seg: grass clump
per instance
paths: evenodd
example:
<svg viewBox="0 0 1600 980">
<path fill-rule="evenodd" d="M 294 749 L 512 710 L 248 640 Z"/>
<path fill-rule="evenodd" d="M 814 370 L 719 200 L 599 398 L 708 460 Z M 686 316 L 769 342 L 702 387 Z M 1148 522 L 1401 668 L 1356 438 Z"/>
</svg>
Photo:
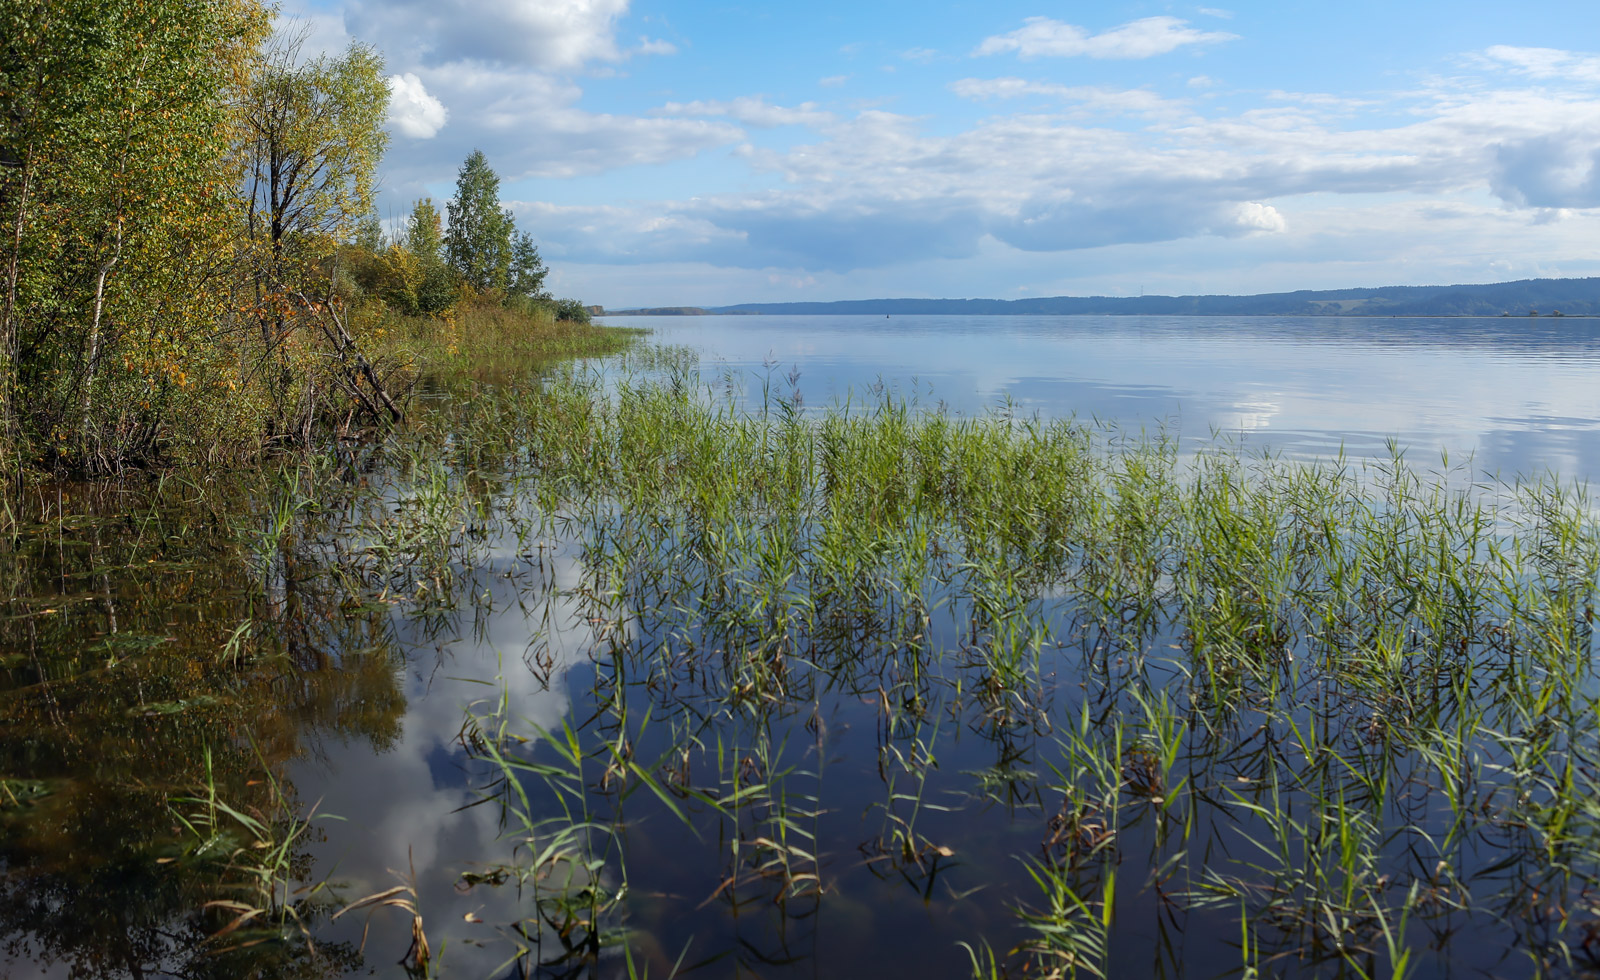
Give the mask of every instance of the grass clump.
<svg viewBox="0 0 1600 980">
<path fill-rule="evenodd" d="M 193 509 L 222 542 L 187 557 L 173 517 L 150 520 L 175 569 L 65 513 L 5 544 L 21 557 L 0 578 L 28 617 L 0 621 L 18 704 L 47 736 L 52 711 L 81 709 L 135 666 L 144 687 L 94 716 L 143 785 L 195 784 L 196 723 L 247 713 L 277 766 L 296 753 L 300 729 L 270 692 L 297 690 L 303 723 L 392 745 L 406 708 L 395 678 L 418 665 L 498 685 L 445 740 L 505 834 L 461 871 L 461 889 L 498 889 L 507 969 L 578 973 L 636 960 L 655 973 L 727 961 L 754 972 L 810 959 L 822 970 L 889 952 L 899 970 L 967 968 L 988 976 L 1442 975 L 1471 966 L 1507 974 L 1584 975 L 1600 957 L 1600 684 L 1591 655 L 1600 530 L 1583 489 L 1554 479 L 1490 482 L 1461 467 L 1424 471 L 1404 459 L 1289 461 L 1217 444 L 1190 455 L 1163 437 L 1129 438 L 1071 421 L 918 411 L 893 398 L 805 411 L 791 398 L 749 408 L 705 385 L 683 352 L 630 348 L 617 370 L 577 367 L 473 386 L 381 444 L 352 444 L 226 502 L 214 489 Z M 206 606 L 205 623 L 160 633 L 159 612 L 117 600 L 107 568 L 135 583 L 193 572 L 232 597 Z M 431 912 L 424 943 L 417 909 L 450 900 L 417 883 L 368 897 L 413 917 L 411 966 L 467 935 Z M 70 765 L 30 766 L 19 754 L 0 769 L 10 779 L 62 788 L 22 808 L 70 807 Z M 151 654 L 192 634 L 213 651 L 204 684 Z M 88 583 L 67 606 L 26 597 L 30 578 Z M 390 343 L 446 350 L 419 322 Z M 247 768 L 234 739 L 218 747 L 236 787 Z M 154 731 L 174 750 L 154 759 L 129 748 Z M 66 738 L 40 739 L 34 758 L 66 757 Z M 157 763 L 188 755 L 177 776 Z"/>
<path fill-rule="evenodd" d="M 746 412 L 669 367 L 655 379 L 570 373 L 525 393 L 497 422 L 535 465 L 513 468 L 504 506 L 530 509 L 581 558 L 588 621 L 607 624 L 593 710 L 617 727 L 643 711 L 684 713 L 698 725 L 651 743 L 694 792 L 676 818 L 706 834 L 718 822 L 715 741 L 760 724 L 766 759 L 851 697 L 877 704 L 876 776 L 890 803 L 863 825 L 859 849 L 872 869 L 898 862 L 902 880 L 938 878 L 934 865 L 969 848 L 977 801 L 1007 802 L 1013 825 L 1037 820 L 1044 845 L 1024 858 L 1021 879 L 989 863 L 982 874 L 1009 881 L 1017 909 L 1009 968 L 1051 975 L 1116 972 L 1120 909 L 1157 903 L 1177 921 L 1234 923 L 1212 934 L 1248 972 L 1275 963 L 1408 975 L 1426 955 L 1451 963 L 1451 944 L 1438 937 L 1466 918 L 1541 964 L 1566 963 L 1600 866 L 1587 782 L 1597 756 L 1591 614 L 1600 538 L 1583 490 L 1551 479 L 1477 484 L 1466 471 L 1419 472 L 1400 455 L 1364 464 L 1249 458 L 1222 445 L 1189 459 L 1162 438 L 1114 442 L 1076 422 L 920 413 L 895 400 L 805 414 L 786 403 Z M 931 769 L 946 717 L 999 753 L 977 781 Z M 791 763 L 788 787 L 811 813 L 829 808 L 819 771 Z M 1576 931 L 1551 933 L 1517 911 L 1532 893 L 1567 910 Z M 818 896 L 853 879 L 846 869 L 807 862 Z M 827 854 L 830 841 L 804 837 L 803 855 Z"/>
</svg>

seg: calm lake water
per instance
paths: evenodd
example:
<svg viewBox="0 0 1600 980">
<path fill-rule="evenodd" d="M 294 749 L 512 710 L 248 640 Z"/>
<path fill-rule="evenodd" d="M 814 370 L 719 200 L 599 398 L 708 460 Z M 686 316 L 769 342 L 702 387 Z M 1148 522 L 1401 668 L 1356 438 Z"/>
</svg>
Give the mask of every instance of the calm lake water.
<svg viewBox="0 0 1600 980">
<path fill-rule="evenodd" d="M 1114 421 L 1127 428 L 1164 427 L 1192 442 L 1208 440 L 1213 429 L 1294 457 L 1387 455 L 1387 440 L 1396 439 L 1416 465 L 1471 454 L 1479 473 L 1532 474 L 1549 468 L 1585 481 L 1600 477 L 1600 320 L 1583 318 L 1401 319 L 1298 317 L 1191 317 L 744 316 L 738 317 L 622 317 L 603 322 L 649 328 L 658 342 L 690 346 L 700 352 L 708 379 L 730 369 L 746 378 L 747 397 L 760 397 L 759 379 L 770 374 L 776 391 L 793 369 L 807 405 L 866 396 L 877 381 L 920 403 L 969 414 L 999 407 L 1009 398 L 1018 412 Z"/>
<path fill-rule="evenodd" d="M 404 976 L 412 919 L 394 907 L 313 922 L 317 953 L 284 941 L 220 955 L 196 906 L 212 893 L 155 860 L 177 829 L 167 800 L 195 791 L 201 746 L 214 748 L 231 792 L 261 794 L 265 775 L 280 779 L 297 815 L 322 814 L 296 849 L 295 882 L 333 882 L 343 902 L 402 884 L 412 889 L 444 977 L 668 976 L 677 964 L 696 976 L 970 976 L 967 944 L 1005 950 L 1026 937 L 1016 905 L 1039 897 L 1027 864 L 1067 810 L 1050 770 L 1061 761 L 1055 736 L 1084 702 L 1086 662 L 1114 677 L 1124 667 L 1062 610 L 1042 613 L 1068 642 L 1046 650 L 1037 679 L 1040 721 L 1004 725 L 971 704 L 971 607 L 957 600 L 929 619 L 930 674 L 908 681 L 896 650 L 873 648 L 868 624 L 838 662 L 797 665 L 786 698 L 725 713 L 697 713 L 728 698 L 715 668 L 672 661 L 660 673 L 621 677 L 619 644 L 666 659 L 681 638 L 670 610 L 611 622 L 596 601 L 607 544 L 514 529 L 535 507 L 501 484 L 495 448 L 455 443 L 462 456 L 439 485 L 488 511 L 506 518 L 451 558 L 452 584 L 407 579 L 403 589 L 376 578 L 352 595 L 334 517 L 358 507 L 334 495 L 302 507 L 297 531 L 250 558 L 191 528 L 213 518 L 196 512 L 127 517 L 116 500 L 89 505 L 0 559 L 12 564 L 0 634 L 0 718 L 8 801 L 0 798 L 0 977 Z M 891 394 L 963 415 L 1003 410 L 1175 433 L 1191 448 L 1220 435 L 1294 458 L 1386 456 L 1392 439 L 1421 467 L 1471 456 L 1477 472 L 1600 478 L 1600 323 L 1584 320 L 821 317 L 613 318 L 699 352 L 701 377 L 752 404 L 798 395 L 806 409 Z M 517 738 L 572 726 L 589 748 L 610 738 L 647 763 L 694 737 L 683 773 L 695 786 L 770 786 L 748 812 L 680 820 L 650 791 L 604 800 L 628 856 L 627 894 L 599 927 L 629 934 L 634 964 L 612 943 L 595 961 L 564 957 L 558 922 L 540 924 L 532 887 L 465 879 L 529 857 L 499 804 L 507 789 L 467 723 L 500 707 Z M 1141 859 L 1169 834 L 1157 801 L 1121 828 L 1128 861 L 1107 954 L 1112 976 L 1239 976 L 1238 901 L 1182 904 L 1148 887 Z M 1442 947 L 1418 958 L 1416 976 L 1530 976 L 1508 944 L 1540 941 L 1512 904 L 1460 928 L 1443 906 L 1427 927 Z M 1313 925 L 1280 925 L 1290 949 L 1267 975 L 1354 976 L 1350 963 L 1295 938 Z M 378 503 L 417 498 L 427 472 L 388 463 L 371 475 Z M 788 831 L 822 889 L 771 877 L 772 838 Z M 1260 862 L 1220 816 L 1194 845 L 1244 863 Z M 1376 846 L 1398 868 L 1434 866 L 1398 832 Z M 1488 895 L 1502 851 L 1457 844 Z M 537 818 L 554 817 L 563 803 L 544 780 L 522 776 Z M 1241 746 L 1225 786 L 1246 785 L 1261 759 Z M 263 650 L 255 660 L 225 646 L 247 620 Z M 899 683 L 923 690 L 915 719 L 898 714 Z M 608 721 L 617 690 L 636 702 L 630 721 Z M 614 895 L 624 882 L 614 860 L 593 873 Z M 1470 934 L 1481 922 L 1514 923 L 1481 941 Z M 1150 644 L 1175 651 L 1183 637 L 1157 631 Z M 1406 818 L 1434 827 L 1436 800 Z M 549 764 L 548 745 L 525 754 Z"/>
</svg>

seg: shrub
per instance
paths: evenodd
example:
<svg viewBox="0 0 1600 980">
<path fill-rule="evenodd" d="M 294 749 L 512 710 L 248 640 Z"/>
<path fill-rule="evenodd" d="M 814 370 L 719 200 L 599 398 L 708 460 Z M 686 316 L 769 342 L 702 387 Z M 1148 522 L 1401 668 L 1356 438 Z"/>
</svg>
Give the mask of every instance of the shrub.
<svg viewBox="0 0 1600 980">
<path fill-rule="evenodd" d="M 555 317 L 557 321 L 562 321 L 588 324 L 592 321 L 589 309 L 577 299 L 557 299 L 555 303 Z"/>
</svg>

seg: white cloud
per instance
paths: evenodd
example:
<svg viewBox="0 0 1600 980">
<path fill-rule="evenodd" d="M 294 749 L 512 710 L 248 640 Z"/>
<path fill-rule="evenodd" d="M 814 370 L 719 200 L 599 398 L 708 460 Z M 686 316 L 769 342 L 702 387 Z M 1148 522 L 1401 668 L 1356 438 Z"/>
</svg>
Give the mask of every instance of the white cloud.
<svg viewBox="0 0 1600 980">
<path fill-rule="evenodd" d="M 583 90 L 563 77 L 511 67 L 461 63 L 415 71 L 430 94 L 449 107 L 449 140 L 422 141 L 395 147 L 385 160 L 387 204 L 400 208 L 427 191 L 426 185 L 453 176 L 469 149 L 481 149 L 504 181 L 532 177 L 568 177 L 601 173 L 621 167 L 658 164 L 683 159 L 712 148 L 737 144 L 745 138 L 745 131 L 725 118 L 647 117 L 586 111 L 579 105 Z"/>
<path fill-rule="evenodd" d="M 1485 54 L 1492 63 L 1533 78 L 1542 79 L 1557 79 L 1589 84 L 1600 84 L 1600 56 L 1576 53 L 1552 48 L 1497 45 L 1488 48 Z"/>
<path fill-rule="evenodd" d="M 1187 22 L 1170 16 L 1156 16 L 1136 20 L 1096 35 L 1091 34 L 1083 28 L 1046 17 L 1033 17 L 1025 19 L 1025 26 L 1009 33 L 986 38 L 975 51 L 975 56 L 1015 52 L 1022 58 L 1083 56 L 1102 59 L 1142 59 L 1164 54 L 1186 45 L 1217 43 L 1236 39 L 1237 35 L 1221 32 L 1207 32 L 1188 27 Z"/>
<path fill-rule="evenodd" d="M 726 101 L 716 100 L 704 100 L 687 103 L 669 102 L 659 110 L 660 114 L 705 117 L 726 117 L 743 124 L 763 128 L 792 125 L 822 125 L 834 121 L 833 114 L 819 109 L 815 102 L 807 102 L 792 108 L 768 104 L 762 96 L 748 96 Z"/>
<path fill-rule="evenodd" d="M 1560 232 L 1592 225 L 1600 199 L 1600 98 L 1584 87 L 1600 58 L 1552 49 L 1494 47 L 1475 57 L 1498 75 L 1540 80 L 1494 88 L 1480 79 L 1431 81 L 1432 88 L 1360 99 L 1324 93 L 1271 92 L 1241 110 L 1199 91 L 1214 80 L 1170 78 L 1172 98 L 1150 89 L 1007 77 L 958 79 L 948 89 L 962 99 L 1017 101 L 964 128 L 876 109 L 830 111 L 813 102 L 777 106 L 761 95 L 680 99 L 639 116 L 586 111 L 581 80 L 635 53 L 668 53 L 671 45 L 641 37 L 631 49 L 615 40 L 628 0 L 554 0 L 536 5 L 545 17 L 532 32 L 466 59 L 469 37 L 531 17 L 532 0 L 488 7 L 488 0 L 397 0 L 383 10 L 394 38 L 394 130 L 417 139 L 396 147 L 387 172 L 390 194 L 409 197 L 453 174 L 467 148 L 481 147 L 505 180 L 570 177 L 687 159 L 714 149 L 729 153 L 757 172 L 746 194 L 699 186 L 672 199 L 600 208 L 513 204 L 550 259 L 598 270 L 618 264 L 757 270 L 786 281 L 813 278 L 834 289 L 843 278 L 906 265 L 953 268 L 992 249 L 1013 256 L 1077 251 L 1074 264 L 1111 250 L 1167 248 L 1186 240 L 1239 251 L 1267 241 L 1305 241 L 1325 228 L 1304 219 L 1306 199 L 1340 195 L 1471 197 L 1522 227 L 1572 214 Z M 1137 59 L 1234 37 L 1199 30 L 1174 17 L 1149 17 L 1098 34 L 1044 17 L 984 42 L 975 53 Z M 487 22 L 429 32 L 432 24 L 470 12 Z M 353 0 L 352 24 L 379 11 L 379 0 Z M 748 129 L 795 126 L 779 140 L 753 139 Z M 1432 223 L 1476 227 L 1492 220 L 1476 215 Z M 823 87 L 843 85 L 850 75 L 819 78 Z M 449 119 L 449 140 L 428 140 Z"/>
<path fill-rule="evenodd" d="M 638 46 L 633 49 L 633 53 L 651 55 L 672 55 L 678 52 L 677 47 L 668 41 L 641 37 Z"/>
<path fill-rule="evenodd" d="M 1166 99 L 1153 92 L 1140 89 L 1127 90 L 1098 86 L 1068 86 L 1055 83 L 1033 81 L 1012 77 L 991 79 L 966 78 L 952 83 L 948 88 L 959 97 L 977 100 L 1008 99 L 1031 95 L 1040 95 L 1076 104 L 1095 111 L 1148 115 L 1170 115 L 1185 110 L 1185 104 Z"/>
<path fill-rule="evenodd" d="M 390 91 L 389 120 L 402 134 L 417 139 L 432 139 L 448 121 L 448 111 L 440 101 L 428 93 L 422 81 L 413 73 L 390 76 L 388 80 Z"/>
<path fill-rule="evenodd" d="M 643 35 L 629 48 L 616 37 L 630 0 L 345 0 L 344 20 L 351 33 L 380 47 L 393 71 L 391 122 L 396 132 L 419 141 L 396 146 L 386 160 L 385 205 L 401 206 L 455 172 L 468 148 L 482 149 L 503 180 L 590 175 L 628 166 L 660 164 L 742 141 L 745 132 L 727 120 L 699 118 L 655 118 L 587 111 L 579 105 L 583 92 L 575 79 L 616 73 L 613 65 L 629 57 L 676 53 L 673 43 Z M 429 139 L 448 121 L 450 144 Z"/>
<path fill-rule="evenodd" d="M 1257 202 L 1246 202 L 1237 206 L 1232 216 L 1234 229 L 1241 233 L 1260 232 L 1278 233 L 1287 230 L 1287 222 L 1275 207 Z"/>
<path fill-rule="evenodd" d="M 641 263 L 693 261 L 696 256 L 723 256 L 737 251 L 745 246 L 746 236 L 738 230 L 722 227 L 709 220 L 669 208 L 602 206 L 560 206 L 542 202 L 508 202 L 520 226 L 537 229 L 546 259 L 580 258 L 585 261 L 620 263 Z"/>
<path fill-rule="evenodd" d="M 976 256 L 988 241 L 1039 254 L 1209 237 L 1239 239 L 1290 234 L 1293 201 L 1335 195 L 1494 195 L 1528 221 L 1555 209 L 1600 208 L 1600 99 L 1535 91 L 1483 91 L 1472 85 L 1412 93 L 1384 102 L 1280 92 L 1281 104 L 1207 116 L 1186 102 L 1165 100 L 1152 92 L 1000 78 L 960 80 L 950 87 L 964 97 L 997 99 L 1033 95 L 1060 101 L 1055 110 L 996 115 L 956 133 L 937 133 L 928 120 L 877 110 L 807 121 L 820 131 L 816 140 L 782 150 L 744 145 L 738 152 L 756 170 L 782 180 L 778 189 L 637 205 L 576 229 L 576 218 L 551 216 L 575 262 L 649 262 L 668 259 L 734 268 L 799 270 L 844 275 L 861 270 Z M 665 110 L 755 121 L 768 112 L 817 112 L 811 105 L 789 110 L 753 100 L 671 105 Z M 1139 129 L 1120 124 L 1137 114 L 1147 121 Z"/>
<path fill-rule="evenodd" d="M 1525 139 L 1501 143 L 1494 148 L 1494 166 L 1491 187 L 1495 194 L 1512 205 L 1545 209 L 1600 208 L 1600 130 L 1592 124 L 1585 128 L 1538 135 Z"/>
<path fill-rule="evenodd" d="M 615 40 L 616 21 L 627 11 L 628 0 L 347 0 L 345 11 L 347 29 L 356 36 L 371 41 L 404 66 L 435 65 L 468 60 L 526 67 L 542 71 L 574 71 L 593 61 L 615 61 L 624 57 Z"/>
</svg>

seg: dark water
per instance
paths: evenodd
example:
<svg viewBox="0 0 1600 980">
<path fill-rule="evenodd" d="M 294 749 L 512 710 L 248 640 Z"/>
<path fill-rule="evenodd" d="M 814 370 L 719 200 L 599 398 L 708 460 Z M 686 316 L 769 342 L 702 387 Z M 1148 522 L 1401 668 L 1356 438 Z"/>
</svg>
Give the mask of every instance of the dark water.
<svg viewBox="0 0 1600 980">
<path fill-rule="evenodd" d="M 1551 469 L 1588 481 L 1600 473 L 1600 319 L 1461 318 L 1167 317 L 756 316 L 752 317 L 624 317 L 612 323 L 650 327 L 658 340 L 699 349 L 708 376 L 728 368 L 751 380 L 769 375 L 776 391 L 789 371 L 799 369 L 799 387 L 810 406 L 866 395 L 879 382 L 921 402 L 969 413 L 995 408 L 1009 398 L 1019 411 L 1114 420 L 1129 428 L 1165 426 L 1191 440 L 1209 440 L 1213 429 L 1297 457 L 1387 455 L 1388 440 L 1397 440 L 1417 463 L 1470 455 L 1479 470 L 1510 476 Z M 760 381 L 745 381 L 747 397 L 760 398 Z"/>
<path fill-rule="evenodd" d="M 348 901 L 404 884 L 423 917 L 437 976 L 666 976 L 677 966 L 700 976 L 970 976 L 969 946 L 1005 952 L 1029 935 L 1015 910 L 1039 897 L 1028 863 L 1049 850 L 1063 804 L 1059 734 L 1093 698 L 1076 680 L 1091 670 L 1116 675 L 1093 631 L 1063 620 L 1040 665 L 1042 721 L 995 720 L 996 703 L 971 699 L 984 672 L 957 657 L 929 656 L 912 678 L 903 651 L 872 626 L 843 624 L 789 679 L 784 697 L 731 699 L 727 675 L 669 659 L 683 631 L 677 614 L 638 601 L 649 589 L 634 581 L 627 625 L 595 597 L 597 551 L 535 526 L 493 453 L 458 440 L 446 483 L 471 512 L 509 513 L 448 559 L 446 581 L 411 572 L 401 591 L 343 579 L 339 529 L 363 510 L 415 496 L 420 472 L 385 458 L 324 484 L 264 552 L 239 546 L 267 534 L 272 499 L 299 500 L 281 485 L 241 488 L 233 500 L 176 491 L 155 507 L 148 487 L 27 502 L 43 519 L 2 552 L 5 605 L 0 615 L 0 740 L 8 798 L 0 801 L 0 976 L 406 976 L 411 914 L 396 906 L 330 916 Z M 1294 457 L 1386 455 L 1393 439 L 1423 466 L 1444 452 L 1480 472 L 1600 475 L 1600 325 L 1584 321 L 735 317 L 627 319 L 702 352 L 701 375 L 740 390 L 746 404 L 799 392 L 808 408 L 888 390 L 965 415 L 996 408 L 1111 421 L 1128 430 L 1163 427 L 1195 445 L 1217 432 Z M 749 797 L 720 811 L 677 797 L 686 819 L 642 783 L 591 799 L 610 835 L 592 875 L 615 901 L 598 922 L 575 929 L 570 956 L 533 883 L 471 884 L 471 878 L 529 858 L 504 808 L 508 787 L 472 732 L 503 715 L 518 759 L 555 764 L 538 734 L 572 726 L 588 748 L 612 739 L 658 774 L 689 737 L 684 784 Z M 194 814 L 207 751 L 220 792 L 270 823 L 312 818 L 293 850 L 290 887 L 326 886 L 322 909 L 244 949 L 206 938 L 231 916 L 201 906 L 218 898 L 213 865 L 183 855 L 178 814 Z M 1237 904 L 1179 901 L 1149 880 L 1172 829 L 1158 802 L 1123 816 L 1110 976 L 1245 976 Z M 1513 888 L 1481 921 L 1434 909 L 1414 932 L 1416 976 L 1533 976 L 1534 965 L 1507 946 L 1534 942 L 1545 925 Z M 1282 922 L 1254 961 L 1264 976 L 1358 975 L 1392 966 L 1381 954 L 1340 957 L 1303 939 L 1317 930 Z M 1541 878 L 1536 849 L 1485 845 L 1460 852 L 1486 897 L 1499 879 Z M 1187 848 L 1248 866 L 1267 862 L 1229 818 L 1209 817 Z M 972 609 L 954 601 L 930 620 L 929 650 L 959 650 Z M 1242 738 L 1232 756 L 1193 762 L 1248 787 L 1266 749 Z M 548 779 L 516 775 L 540 821 L 563 812 Z M 1433 864 L 1400 833 L 1371 843 L 1396 868 Z M 1455 930 L 1490 920 L 1516 923 L 1477 941 Z M 1411 818 L 1432 827 L 1443 817 L 1430 797 Z M 579 941 L 596 929 L 611 936 L 597 951 Z M 1098 899 L 1105 881 L 1090 875 L 1077 884 Z M 583 778 L 609 785 L 599 756 Z M 1159 632 L 1144 642 L 1167 647 L 1182 637 Z M 1583 950 L 1561 974 L 1585 974 Z M 250 640 L 227 646 L 247 620 Z"/>
</svg>

